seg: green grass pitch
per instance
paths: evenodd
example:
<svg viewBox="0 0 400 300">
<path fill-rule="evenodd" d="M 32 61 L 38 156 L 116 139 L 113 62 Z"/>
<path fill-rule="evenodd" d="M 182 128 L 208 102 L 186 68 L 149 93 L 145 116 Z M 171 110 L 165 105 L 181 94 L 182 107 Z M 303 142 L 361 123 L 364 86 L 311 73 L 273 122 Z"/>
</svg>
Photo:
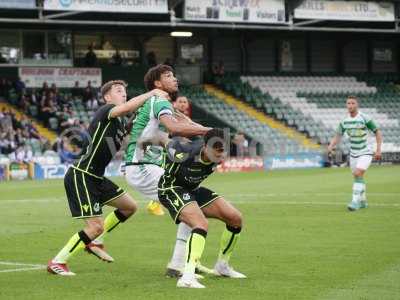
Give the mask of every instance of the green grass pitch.
<svg viewBox="0 0 400 300">
<path fill-rule="evenodd" d="M 70 217 L 61 180 L 10 182 L 0 182 L 0 299 L 185 299 L 189 297 L 193 299 L 351 299 L 400 299 L 400 167 L 396 166 L 371 167 L 366 177 L 369 208 L 352 213 L 346 211 L 346 205 L 350 199 L 352 180 L 349 169 L 322 169 L 212 175 L 204 184 L 225 196 L 241 210 L 245 219 L 245 226 L 240 241 L 232 259 L 232 265 L 249 277 L 245 280 L 236 280 L 208 277 L 202 281 L 206 286 L 205 290 L 176 289 L 176 280 L 164 278 L 165 266 L 171 254 L 175 236 L 176 228 L 169 216 L 159 217 L 147 215 L 144 200 L 129 188 L 121 177 L 113 179 L 133 194 L 140 204 L 140 209 L 136 216 L 115 230 L 106 241 L 108 249 L 116 261 L 112 264 L 106 264 L 83 252 L 72 258 L 69 268 L 78 274 L 72 278 L 59 277 L 47 274 L 40 266 L 45 264 L 64 244 L 69 237 L 81 228 L 81 221 L 73 221 Z M 211 220 L 203 261 L 206 266 L 214 265 L 223 224 Z"/>
</svg>

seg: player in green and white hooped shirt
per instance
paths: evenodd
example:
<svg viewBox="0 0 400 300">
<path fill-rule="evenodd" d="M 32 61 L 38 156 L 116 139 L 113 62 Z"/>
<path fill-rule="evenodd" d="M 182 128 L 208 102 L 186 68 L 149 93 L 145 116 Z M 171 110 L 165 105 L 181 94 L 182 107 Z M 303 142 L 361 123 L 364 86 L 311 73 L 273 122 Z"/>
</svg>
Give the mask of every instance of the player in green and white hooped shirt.
<svg viewBox="0 0 400 300">
<path fill-rule="evenodd" d="M 164 173 L 162 166 L 164 159 L 164 149 L 156 144 L 149 146 L 143 151 L 143 142 L 157 138 L 159 130 L 167 132 L 172 135 L 190 137 L 192 136 L 203 135 L 211 129 L 205 127 L 180 117 L 176 116 L 170 100 L 157 97 L 152 97 L 138 112 L 133 126 L 131 132 L 130 140 L 125 155 L 125 177 L 129 185 L 149 199 L 158 201 L 158 183 L 159 179 Z M 144 81 L 147 89 L 151 89 L 155 86 L 171 95 L 177 93 L 178 89 L 178 82 L 174 75 L 171 67 L 164 65 L 159 65 L 150 69 L 145 76 Z M 191 228 L 182 222 L 178 227 L 176 243 L 172 258 L 167 268 L 167 276 L 179 276 L 185 263 L 186 243 L 191 233 Z"/>
<path fill-rule="evenodd" d="M 354 179 L 352 200 L 348 205 L 348 210 L 353 211 L 367 207 L 366 192 L 366 187 L 364 179 L 364 174 L 370 165 L 373 157 L 377 160 L 381 160 L 381 155 L 382 135 L 375 122 L 367 115 L 359 111 L 358 99 L 351 95 L 347 100 L 346 104 L 349 114 L 345 119 L 340 122 L 335 136 L 332 140 L 328 147 L 328 152 L 332 152 L 332 151 L 346 132 L 350 140 L 350 165 Z M 377 147 L 375 153 L 373 151 L 368 143 L 368 135 L 369 131 L 375 133 Z"/>
</svg>

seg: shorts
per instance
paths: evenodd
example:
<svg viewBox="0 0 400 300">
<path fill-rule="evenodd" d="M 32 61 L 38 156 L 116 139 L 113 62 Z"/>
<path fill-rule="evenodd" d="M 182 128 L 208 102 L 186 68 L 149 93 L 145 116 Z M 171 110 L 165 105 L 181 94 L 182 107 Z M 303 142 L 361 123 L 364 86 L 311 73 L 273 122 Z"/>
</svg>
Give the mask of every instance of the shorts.
<svg viewBox="0 0 400 300">
<path fill-rule="evenodd" d="M 200 208 L 203 208 L 210 204 L 220 197 L 218 194 L 204 187 L 199 187 L 194 190 L 188 190 L 183 187 L 174 187 L 163 190 L 158 190 L 159 200 L 161 203 L 169 212 L 172 218 L 176 224 L 180 224 L 179 217 L 180 213 L 185 206 L 192 202 L 196 202 Z"/>
<path fill-rule="evenodd" d="M 144 196 L 149 199 L 156 201 L 158 201 L 158 183 L 160 178 L 164 173 L 164 169 L 159 166 L 152 164 L 142 164 L 138 165 L 130 165 L 126 166 L 125 171 L 125 178 L 128 183 L 131 187 L 139 192 Z"/>
<path fill-rule="evenodd" d="M 368 155 L 368 154 L 366 155 L 362 155 L 358 157 L 356 157 L 350 156 L 350 167 L 353 173 L 357 169 L 367 170 L 369 167 L 372 161 L 372 155 Z"/>
<path fill-rule="evenodd" d="M 87 174 L 71 167 L 70 167 L 65 175 L 64 182 L 65 189 L 72 217 L 77 218 L 88 218 L 102 215 L 102 206 L 126 193 L 124 190 L 110 180 L 104 177 L 102 178 L 98 178 Z"/>
</svg>

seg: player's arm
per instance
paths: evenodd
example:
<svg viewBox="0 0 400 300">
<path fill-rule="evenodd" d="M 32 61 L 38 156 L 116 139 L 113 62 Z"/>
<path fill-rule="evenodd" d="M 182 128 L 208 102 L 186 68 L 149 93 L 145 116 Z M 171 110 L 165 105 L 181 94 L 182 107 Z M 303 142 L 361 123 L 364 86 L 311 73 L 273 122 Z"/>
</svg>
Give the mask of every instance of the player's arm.
<svg viewBox="0 0 400 300">
<path fill-rule="evenodd" d="M 375 133 L 377 147 L 376 150 L 374 157 L 376 160 L 380 160 L 382 156 L 381 150 L 382 142 L 382 135 L 381 130 L 377 129 Z"/>
<path fill-rule="evenodd" d="M 336 145 L 340 142 L 341 138 L 345 131 L 343 126 L 342 123 L 340 123 L 336 130 L 336 134 L 333 138 L 328 146 L 328 153 L 330 153 L 335 149 Z"/>
<path fill-rule="evenodd" d="M 179 136 L 190 137 L 200 135 L 205 135 L 212 128 L 202 126 L 202 125 L 197 124 L 193 124 L 186 122 L 181 122 L 177 121 L 177 119 L 170 114 L 163 114 L 159 119 L 161 124 L 164 125 L 167 130 L 171 135 L 175 136 Z"/>
<path fill-rule="evenodd" d="M 376 124 L 372 119 L 367 116 L 366 125 L 367 128 L 375 134 L 377 147 L 375 152 L 374 157 L 376 160 L 380 160 L 382 155 L 381 153 L 382 139 L 382 134 L 380 130 Z"/>
<path fill-rule="evenodd" d="M 177 110 L 174 114 L 174 115 L 179 122 L 187 122 L 187 123 L 199 126 L 203 126 L 200 124 L 195 122 L 189 118 L 189 117 L 182 113 L 178 111 Z"/>
<path fill-rule="evenodd" d="M 161 90 L 155 89 L 146 93 L 133 98 L 121 105 L 118 105 L 111 109 L 110 113 L 109 114 L 109 118 L 114 118 L 127 115 L 128 113 L 137 111 L 148 99 L 154 96 L 157 96 L 163 98 L 169 98 L 168 93 L 165 92 Z"/>
<path fill-rule="evenodd" d="M 337 133 L 332 139 L 329 145 L 328 146 L 328 153 L 330 153 L 335 149 L 336 145 L 340 142 L 341 138 L 341 135 Z"/>
</svg>

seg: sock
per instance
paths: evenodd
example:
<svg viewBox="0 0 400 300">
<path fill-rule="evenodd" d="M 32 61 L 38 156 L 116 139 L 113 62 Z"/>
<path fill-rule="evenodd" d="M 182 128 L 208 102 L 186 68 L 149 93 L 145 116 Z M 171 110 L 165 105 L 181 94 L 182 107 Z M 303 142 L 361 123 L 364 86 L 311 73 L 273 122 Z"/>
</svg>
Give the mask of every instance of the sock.
<svg viewBox="0 0 400 300">
<path fill-rule="evenodd" d="M 205 240 L 207 235 L 207 231 L 197 228 L 193 228 L 192 232 L 188 242 L 186 244 L 186 262 L 184 272 L 184 274 L 190 276 L 194 275 L 196 266 L 202 255 L 205 245 Z"/>
<path fill-rule="evenodd" d="M 366 196 L 366 185 L 364 181 L 363 185 L 363 189 L 361 193 L 361 201 L 367 201 Z"/>
<path fill-rule="evenodd" d="M 218 259 L 227 262 L 229 262 L 231 256 L 233 252 L 239 238 L 240 237 L 241 227 L 237 228 L 231 227 L 227 225 L 222 235 L 220 243 L 220 248 L 219 255 Z"/>
<path fill-rule="evenodd" d="M 363 191 L 365 187 L 365 185 L 364 181 L 362 177 L 356 177 L 354 180 L 353 187 L 353 191 L 352 202 L 359 203 L 360 199 L 361 201 L 361 196 Z"/>
<path fill-rule="evenodd" d="M 70 257 L 81 250 L 85 248 L 85 245 L 90 244 L 91 240 L 86 234 L 83 230 L 73 235 L 67 243 L 56 256 L 53 260 L 54 262 L 59 263 L 66 263 Z"/>
<path fill-rule="evenodd" d="M 94 243 L 102 244 L 104 241 L 104 236 L 108 234 L 110 232 L 121 223 L 125 222 L 128 218 L 124 215 L 117 209 L 106 216 L 104 223 L 104 231 L 102 235 L 95 239 Z"/>
<path fill-rule="evenodd" d="M 168 268 L 179 270 L 183 269 L 185 265 L 186 251 L 186 244 L 191 234 L 191 228 L 186 224 L 182 222 L 178 225 L 177 235 L 176 238 L 176 242 L 171 260 L 169 264 L 168 263 Z"/>
</svg>

